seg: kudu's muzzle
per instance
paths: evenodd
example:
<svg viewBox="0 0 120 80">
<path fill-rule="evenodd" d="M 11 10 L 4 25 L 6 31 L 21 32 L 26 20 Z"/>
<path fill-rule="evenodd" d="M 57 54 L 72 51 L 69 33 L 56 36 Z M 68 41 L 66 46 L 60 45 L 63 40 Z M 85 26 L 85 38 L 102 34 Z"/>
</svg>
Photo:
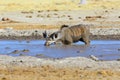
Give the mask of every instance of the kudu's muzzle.
<svg viewBox="0 0 120 80">
<path fill-rule="evenodd" d="M 50 46 L 51 45 L 47 42 L 46 41 L 44 45 L 46 46 Z"/>
</svg>

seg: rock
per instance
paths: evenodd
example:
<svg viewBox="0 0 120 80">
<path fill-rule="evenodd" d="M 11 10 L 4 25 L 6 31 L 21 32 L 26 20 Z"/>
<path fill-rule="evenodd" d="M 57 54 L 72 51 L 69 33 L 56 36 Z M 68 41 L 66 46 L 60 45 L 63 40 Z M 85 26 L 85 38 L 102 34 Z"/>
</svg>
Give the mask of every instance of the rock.
<svg viewBox="0 0 120 80">
<path fill-rule="evenodd" d="M 120 57 L 119 59 L 116 60 L 119 61 L 120 61 Z"/>
<path fill-rule="evenodd" d="M 11 53 L 15 54 L 19 53 L 19 50 L 15 50 Z"/>
<path fill-rule="evenodd" d="M 20 60 L 21 63 L 24 61 Z"/>
<path fill-rule="evenodd" d="M 26 56 L 26 54 L 19 54 L 19 56 Z"/>
<path fill-rule="evenodd" d="M 23 52 L 29 52 L 29 50 L 25 49 L 23 50 L 21 51 Z"/>
<path fill-rule="evenodd" d="M 5 49 L 10 49 L 10 47 L 5 47 Z"/>
<path fill-rule="evenodd" d="M 3 16 L 2 21 L 10 21 L 10 19 L 5 17 L 4 17 Z"/>
<path fill-rule="evenodd" d="M 80 51 L 77 51 L 77 53 L 80 53 Z"/>
<path fill-rule="evenodd" d="M 99 59 L 93 55 L 90 55 L 90 57 L 92 60 L 99 61 Z"/>
<path fill-rule="evenodd" d="M 118 51 L 120 51 L 120 48 L 118 48 Z"/>
<path fill-rule="evenodd" d="M 102 16 L 86 16 L 87 20 L 89 18 L 102 18 Z"/>
<path fill-rule="evenodd" d="M 25 42 L 30 43 L 30 41 L 28 40 Z"/>
</svg>

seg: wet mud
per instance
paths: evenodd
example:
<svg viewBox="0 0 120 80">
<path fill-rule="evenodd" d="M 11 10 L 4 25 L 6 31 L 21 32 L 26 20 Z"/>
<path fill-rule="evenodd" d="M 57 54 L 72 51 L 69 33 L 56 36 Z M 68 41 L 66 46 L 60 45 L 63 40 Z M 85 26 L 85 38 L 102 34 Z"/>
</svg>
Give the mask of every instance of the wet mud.
<svg viewBox="0 0 120 80">
<path fill-rule="evenodd" d="M 38 35 L 24 36 L 15 36 L 11 35 L 13 36 L 0 36 L 0 40 L 39 40 L 44 39 L 42 35 Z M 120 35 L 90 35 L 90 40 L 120 40 Z"/>
<path fill-rule="evenodd" d="M 4 55 L 17 56 L 32 56 L 40 58 L 44 58 L 59 59 L 71 57 L 76 57 L 80 56 L 90 58 L 91 55 L 93 55 L 100 60 L 119 60 L 120 58 L 120 41 L 118 40 L 92 40 L 90 46 L 85 46 L 84 43 L 81 42 L 75 43 L 71 45 L 64 45 L 60 44 L 48 46 L 49 47 L 44 46 L 45 40 L 0 40 L 0 50 L 1 50 L 0 54 Z"/>
</svg>

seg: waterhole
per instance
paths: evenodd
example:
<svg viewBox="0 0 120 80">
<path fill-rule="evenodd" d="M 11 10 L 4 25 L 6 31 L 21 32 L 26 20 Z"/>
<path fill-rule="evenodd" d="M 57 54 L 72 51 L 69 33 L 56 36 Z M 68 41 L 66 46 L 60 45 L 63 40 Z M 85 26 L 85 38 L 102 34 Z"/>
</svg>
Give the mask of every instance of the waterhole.
<svg viewBox="0 0 120 80">
<path fill-rule="evenodd" d="M 75 43 L 71 45 L 60 45 L 62 44 L 47 46 L 49 47 L 44 46 L 45 40 L 32 40 L 28 41 L 24 40 L 0 40 L 0 54 L 2 55 L 19 56 L 32 56 L 40 58 L 56 58 L 56 59 L 71 57 L 79 57 L 77 56 L 88 57 L 89 59 L 90 55 L 94 55 L 95 56 L 101 60 L 115 60 L 120 59 L 120 41 L 118 40 L 95 40 L 91 41 L 91 42 L 90 46 L 85 46 L 84 43 L 80 42 Z"/>
</svg>

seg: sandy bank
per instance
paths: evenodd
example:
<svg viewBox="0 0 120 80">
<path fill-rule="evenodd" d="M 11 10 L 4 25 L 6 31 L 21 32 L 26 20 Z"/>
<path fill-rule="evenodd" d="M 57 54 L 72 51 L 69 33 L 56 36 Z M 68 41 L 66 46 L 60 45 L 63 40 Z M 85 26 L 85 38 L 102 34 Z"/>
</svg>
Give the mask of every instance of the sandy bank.
<svg viewBox="0 0 120 80">
<path fill-rule="evenodd" d="M 1 29 L 0 32 L 0 39 L 43 39 L 43 35 L 41 34 L 47 29 L 42 29 L 28 30 L 17 30 L 5 29 Z M 91 33 L 90 37 L 92 40 L 94 39 L 98 39 L 111 40 L 109 39 L 119 40 L 120 38 L 120 29 L 118 28 L 112 28 L 114 29 L 108 28 L 97 28 L 95 29 L 90 29 L 90 33 Z M 59 29 L 50 29 L 52 30 L 48 30 L 46 31 L 50 34 L 58 30 Z"/>
<path fill-rule="evenodd" d="M 99 80 L 107 79 L 112 80 L 119 80 L 120 76 L 120 62 L 118 61 L 98 61 L 98 62 L 93 60 L 82 57 L 70 58 L 63 59 L 59 60 L 57 59 L 53 60 L 49 59 L 43 59 L 32 57 L 27 56 L 25 57 L 14 57 L 1 55 L 0 58 L 0 72 L 1 76 L 0 77 L 1 80 L 22 80 L 20 79 L 29 80 L 54 80 L 58 79 L 63 80 L 80 80 L 94 80 L 92 79 Z"/>
<path fill-rule="evenodd" d="M 0 56 L 0 61 L 1 67 L 5 68 L 7 66 L 17 66 L 21 67 L 19 66 L 24 67 L 24 66 L 27 67 L 35 67 L 39 66 L 48 65 L 53 66 L 59 68 L 67 68 L 65 67 L 70 68 L 76 68 L 78 67 L 82 69 L 86 68 L 91 69 L 95 69 L 93 70 L 98 69 L 108 69 L 119 70 L 120 66 L 120 62 L 118 61 L 94 61 L 94 60 L 82 57 L 76 57 L 74 58 L 70 57 L 72 58 L 58 59 L 49 59 L 37 58 L 28 56 L 14 57 L 3 55 Z"/>
</svg>

